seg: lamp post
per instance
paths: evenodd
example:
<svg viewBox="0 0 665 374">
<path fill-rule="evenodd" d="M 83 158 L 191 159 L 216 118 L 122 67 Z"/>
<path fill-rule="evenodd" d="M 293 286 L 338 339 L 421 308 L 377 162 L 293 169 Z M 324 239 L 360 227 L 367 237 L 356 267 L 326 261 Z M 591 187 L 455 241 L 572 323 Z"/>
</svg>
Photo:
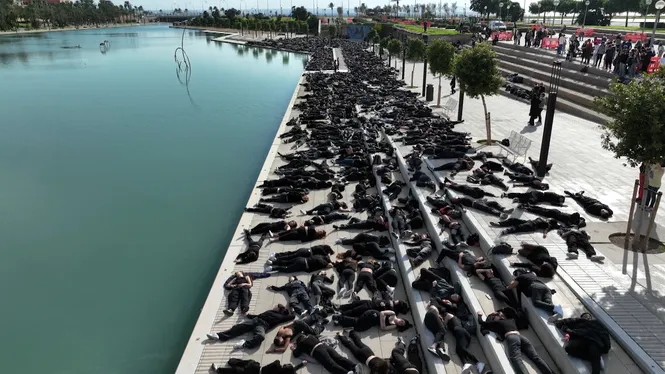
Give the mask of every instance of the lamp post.
<svg viewBox="0 0 665 374">
<path fill-rule="evenodd" d="M 665 6 L 665 1 L 661 0 L 657 1 L 659 2 L 656 2 L 655 7 L 657 11 L 656 17 L 651 37 L 652 42 L 652 44 L 655 39 L 655 35 L 660 16 L 661 11 Z"/>
<path fill-rule="evenodd" d="M 546 168 L 552 132 L 553 120 L 557 98 L 561 73 L 561 61 L 555 61 L 552 65 L 546 115 L 543 132 L 543 136 L 541 144 L 541 149 L 537 171 L 537 176 L 544 177 L 546 173 Z"/>
<path fill-rule="evenodd" d="M 559 0 L 554 0 L 553 2 L 554 8 L 555 6 L 554 10 L 552 23 L 553 27 L 555 23 L 556 13 L 557 8 L 560 2 Z"/>
<path fill-rule="evenodd" d="M 508 3 L 506 7 L 507 11 L 506 13 L 506 17 L 509 21 L 509 22 L 511 21 L 510 14 L 511 3 Z"/>
<path fill-rule="evenodd" d="M 590 3 L 590 1 L 589 0 L 585 1 L 585 7 L 586 5 L 585 12 L 582 28 L 583 29 L 585 25 L 587 15 L 588 7 Z"/>
<path fill-rule="evenodd" d="M 641 29 L 641 33 L 644 33 L 644 29 L 646 25 L 647 19 L 648 8 L 651 0 L 644 0 L 645 10 L 644 18 L 644 22 L 642 25 Z"/>
<path fill-rule="evenodd" d="M 484 12 L 487 16 L 487 8 L 489 7 L 485 6 L 484 7 Z"/>
<path fill-rule="evenodd" d="M 504 5 L 504 3 L 499 3 L 499 9 L 500 7 L 499 15 L 499 19 L 503 20 L 502 19 L 502 9 Z"/>
<path fill-rule="evenodd" d="M 426 92 L 427 71 L 427 65 L 428 61 L 427 59 L 427 55 L 426 53 L 424 58 L 423 73 L 423 77 L 422 92 L 422 96 L 425 96 Z M 423 40 L 426 46 L 428 43 L 428 36 L 427 34 L 423 34 Z"/>
</svg>

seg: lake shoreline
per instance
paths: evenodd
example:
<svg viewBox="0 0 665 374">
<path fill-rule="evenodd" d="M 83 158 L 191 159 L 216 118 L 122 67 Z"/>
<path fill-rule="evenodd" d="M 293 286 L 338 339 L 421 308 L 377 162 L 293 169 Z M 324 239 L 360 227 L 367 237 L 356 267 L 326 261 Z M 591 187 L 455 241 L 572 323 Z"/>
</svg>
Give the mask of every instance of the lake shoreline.
<svg viewBox="0 0 665 374">
<path fill-rule="evenodd" d="M 5 35 L 17 35 L 22 34 L 41 33 L 45 33 L 67 31 L 94 30 L 114 28 L 129 27 L 133 27 L 151 25 L 163 25 L 168 23 L 150 23 L 146 24 L 119 24 L 109 25 L 101 27 L 82 27 L 78 28 L 74 27 L 69 27 L 53 29 L 43 29 L 11 31 L 0 31 L 0 36 Z"/>
</svg>

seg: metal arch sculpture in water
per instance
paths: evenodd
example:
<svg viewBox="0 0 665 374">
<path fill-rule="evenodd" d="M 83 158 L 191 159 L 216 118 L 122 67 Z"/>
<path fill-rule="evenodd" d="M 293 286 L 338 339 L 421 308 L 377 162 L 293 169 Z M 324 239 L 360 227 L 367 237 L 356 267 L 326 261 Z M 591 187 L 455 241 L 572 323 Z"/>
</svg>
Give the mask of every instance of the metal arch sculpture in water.
<svg viewBox="0 0 665 374">
<path fill-rule="evenodd" d="M 196 106 L 196 104 L 193 100 L 189 88 L 189 84 L 191 77 L 192 72 L 190 59 L 184 48 L 184 42 L 185 28 L 183 31 L 181 38 L 181 46 L 176 48 L 174 52 L 174 60 L 176 64 L 176 75 L 179 82 L 186 87 L 187 93 L 191 103 Z"/>
</svg>

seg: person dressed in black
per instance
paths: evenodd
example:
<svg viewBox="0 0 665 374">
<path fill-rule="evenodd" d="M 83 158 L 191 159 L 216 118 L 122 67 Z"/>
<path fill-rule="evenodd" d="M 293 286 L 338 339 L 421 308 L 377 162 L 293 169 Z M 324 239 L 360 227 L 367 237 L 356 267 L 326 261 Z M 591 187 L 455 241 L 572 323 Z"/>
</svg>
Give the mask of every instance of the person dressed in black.
<svg viewBox="0 0 665 374">
<path fill-rule="evenodd" d="M 527 175 L 532 175 L 535 173 L 530 168 L 518 162 L 511 162 L 504 158 L 503 160 L 502 158 L 502 164 L 507 168 L 512 171 L 516 173 Z"/>
<path fill-rule="evenodd" d="M 485 197 L 498 197 L 491 193 L 485 191 L 481 188 L 473 186 L 462 184 L 458 184 L 446 178 L 445 177 L 444 184 L 440 186 L 443 189 L 448 188 L 452 190 L 469 196 L 473 198 L 478 199 Z"/>
<path fill-rule="evenodd" d="M 504 175 L 508 176 L 513 182 L 513 187 L 527 187 L 539 190 L 549 190 L 549 184 L 543 182 L 542 179 L 534 175 L 529 175 L 518 173 L 512 173 L 508 171 L 504 171 Z"/>
<path fill-rule="evenodd" d="M 496 299 L 515 309 L 519 309 L 521 304 L 513 291 L 508 289 L 505 283 L 500 278 L 495 275 L 498 271 L 493 267 L 490 269 L 477 269 L 476 272 L 477 276 L 489 287 Z"/>
<path fill-rule="evenodd" d="M 499 233 L 503 236 L 504 235 L 537 232 L 543 232 L 543 237 L 546 237 L 548 232 L 552 230 L 557 230 L 562 227 L 556 220 L 552 219 L 546 220 L 542 218 L 538 218 L 531 220 L 525 220 L 517 218 L 509 218 L 499 222 L 490 222 L 490 226 L 497 227 L 507 227 Z"/>
<path fill-rule="evenodd" d="M 415 181 L 416 182 L 416 186 L 426 188 L 428 188 L 434 191 L 436 191 L 436 185 L 433 181 L 430 176 L 425 173 L 421 171 L 417 171 L 411 176 L 410 181 Z"/>
<path fill-rule="evenodd" d="M 280 218 L 282 219 L 287 217 L 291 214 L 290 209 L 293 207 L 283 208 L 275 207 L 268 204 L 259 203 L 251 207 L 244 208 L 246 212 L 269 214 L 270 218 Z"/>
<path fill-rule="evenodd" d="M 490 265 L 485 257 L 477 257 L 471 252 L 465 249 L 469 246 L 465 243 L 460 243 L 454 246 L 447 241 L 443 241 L 443 248 L 442 248 L 437 259 L 437 263 L 441 263 L 446 257 L 456 262 L 461 269 L 471 274 L 475 273 L 475 269 L 486 268 Z"/>
<path fill-rule="evenodd" d="M 366 331 L 373 327 L 377 326 L 382 330 L 396 330 L 400 332 L 404 332 L 412 326 L 408 320 L 397 317 L 395 312 L 390 310 L 379 311 L 375 310 L 368 310 L 358 317 L 350 317 L 339 314 L 335 314 L 332 318 L 334 323 L 344 328 L 352 328 L 359 332 Z"/>
<path fill-rule="evenodd" d="M 478 312 L 478 320 L 480 325 L 481 333 L 486 336 L 489 332 L 495 333 L 498 339 L 502 340 L 508 352 L 508 357 L 512 367 L 517 374 L 528 374 L 529 372 L 523 362 L 522 353 L 535 364 L 541 374 L 551 374 L 553 373 L 547 364 L 538 354 L 530 341 L 519 333 L 515 320 L 507 316 L 501 311 L 487 315 L 487 320 L 484 320 L 481 312 Z"/>
<path fill-rule="evenodd" d="M 248 247 L 246 251 L 238 254 L 234 262 L 238 264 L 245 264 L 255 262 L 258 258 L 260 250 L 268 234 L 264 232 L 258 241 L 254 241 L 251 236 L 250 232 L 248 230 L 244 230 L 244 236 L 248 243 Z"/>
<path fill-rule="evenodd" d="M 518 254 L 526 258 L 529 262 L 525 263 L 517 262 L 511 263 L 511 266 L 525 268 L 534 272 L 538 277 L 549 278 L 553 277 L 558 267 L 558 262 L 556 258 L 551 256 L 546 248 L 542 246 L 525 243 L 521 243 L 521 249 L 518 250 Z"/>
<path fill-rule="evenodd" d="M 515 277 L 507 287 L 508 290 L 517 289 L 518 293 L 521 293 L 530 298 L 534 306 L 545 311 L 550 314 L 551 321 L 563 317 L 563 310 L 561 305 L 554 305 L 552 298 L 552 290 L 539 279 L 535 273 L 525 269 L 517 269 L 512 273 Z"/>
<path fill-rule="evenodd" d="M 334 290 L 328 286 L 334 282 L 334 275 L 329 277 L 325 271 L 318 271 L 311 275 L 309 284 L 310 296 L 314 305 L 331 306 L 332 304 L 332 299 L 335 294 Z"/>
<path fill-rule="evenodd" d="M 337 255 L 339 259 L 344 258 L 354 258 L 358 256 L 370 256 L 378 260 L 394 260 L 394 256 L 395 252 L 394 248 L 388 247 L 380 247 L 377 242 L 369 242 L 365 243 L 357 243 L 353 244 L 353 249 L 348 250 L 345 252 Z"/>
<path fill-rule="evenodd" d="M 283 266 L 287 265 L 292 261 L 298 258 L 309 258 L 316 255 L 322 256 L 326 256 L 334 254 L 334 250 L 329 245 L 325 244 L 323 245 L 316 245 L 309 248 L 300 248 L 294 251 L 281 252 L 277 253 L 273 252 L 270 257 L 268 261 L 268 265 L 274 264 L 279 266 Z"/>
<path fill-rule="evenodd" d="M 529 117 L 530 117 L 528 124 L 530 126 L 535 126 L 534 121 L 537 117 L 539 123 L 543 123 L 542 122 L 541 114 L 544 106 L 545 94 L 539 90 L 540 86 L 536 86 L 531 94 L 530 103 Z"/>
<path fill-rule="evenodd" d="M 586 223 L 584 218 L 580 216 L 580 214 L 576 212 L 571 214 L 565 213 L 557 209 L 550 209 L 538 206 L 527 204 L 521 204 L 517 207 L 524 211 L 528 212 L 547 218 L 554 219 L 560 222 L 567 227 L 575 227 L 580 228 L 586 226 Z"/>
<path fill-rule="evenodd" d="M 272 231 L 277 232 L 294 229 L 298 226 L 297 222 L 292 220 L 288 221 L 280 220 L 282 221 L 266 222 L 262 222 L 258 224 L 249 230 L 250 234 L 254 235 L 268 233 Z"/>
<path fill-rule="evenodd" d="M 336 201 L 320 204 L 312 209 L 306 211 L 301 209 L 301 213 L 304 215 L 326 215 L 331 213 L 335 211 L 348 212 L 350 211 L 346 203 L 342 201 L 336 200 Z"/>
<path fill-rule="evenodd" d="M 379 269 L 379 265 L 375 260 L 371 259 L 366 262 L 362 262 L 358 263 L 358 274 L 355 285 L 353 289 L 352 297 L 356 298 L 358 292 L 359 292 L 366 287 L 372 298 L 378 291 L 376 281 L 374 277 L 374 271 Z"/>
<path fill-rule="evenodd" d="M 338 297 L 350 297 L 353 289 L 353 284 L 355 279 L 355 275 L 358 264 L 357 260 L 353 258 L 346 258 L 342 257 L 341 260 L 334 263 L 334 267 L 337 272 L 339 276 L 338 287 Z M 340 253 L 336 256 L 340 259 Z"/>
<path fill-rule="evenodd" d="M 458 172 L 472 170 L 475 163 L 472 159 L 467 156 L 458 159 L 457 161 L 443 164 L 437 167 L 433 168 L 433 172 L 434 171 L 450 170 L 451 171 L 450 175 L 454 177 Z"/>
<path fill-rule="evenodd" d="M 279 359 L 265 366 L 261 367 L 260 363 L 256 361 L 232 358 L 227 361 L 227 366 L 219 366 L 214 363 L 211 365 L 210 370 L 219 374 L 295 374 L 300 369 L 306 365 L 308 361 L 302 361 L 295 366 L 289 363 L 282 365 Z"/>
<path fill-rule="evenodd" d="M 553 192 L 545 192 L 536 190 L 532 190 L 524 193 L 505 193 L 500 196 L 510 198 L 517 202 L 530 204 L 534 204 L 544 203 L 557 206 L 563 206 L 565 200 L 565 196 L 560 195 Z"/>
<path fill-rule="evenodd" d="M 566 242 L 568 249 L 567 257 L 570 259 L 577 259 L 579 256 L 579 250 L 585 253 L 585 254 L 589 260 L 597 262 L 602 262 L 606 257 L 597 254 L 594 247 L 590 242 L 590 237 L 586 231 L 582 230 L 564 228 L 557 231 L 558 233 Z"/>
<path fill-rule="evenodd" d="M 252 295 L 250 288 L 254 285 L 251 276 L 247 275 L 240 271 L 238 271 L 225 282 L 224 289 L 229 291 L 227 298 L 227 308 L 223 312 L 228 316 L 232 316 L 240 303 L 240 314 L 246 314 L 249 310 L 249 303 L 251 300 Z"/>
<path fill-rule="evenodd" d="M 313 306 L 310 299 L 307 287 L 304 282 L 300 281 L 296 276 L 290 276 L 288 282 L 282 286 L 268 286 L 269 290 L 277 292 L 282 291 L 287 291 L 289 302 L 288 306 L 293 309 L 295 313 L 301 315 L 312 310 Z"/>
<path fill-rule="evenodd" d="M 336 221 L 345 220 L 349 219 L 351 215 L 343 213 L 333 212 L 323 215 L 319 215 L 315 216 L 310 219 L 305 221 L 303 224 L 307 226 L 312 225 L 322 225 L 331 223 Z"/>
<path fill-rule="evenodd" d="M 253 333 L 249 339 L 240 341 L 234 345 L 234 349 L 250 349 L 258 347 L 262 343 L 265 338 L 265 333 L 280 324 L 294 319 L 295 315 L 290 312 L 285 306 L 279 304 L 272 309 L 257 315 L 251 314 L 246 314 L 246 320 L 235 325 L 228 330 L 222 332 L 206 334 L 208 339 L 213 340 L 226 341 L 247 333 Z"/>
<path fill-rule="evenodd" d="M 332 264 L 329 256 L 314 255 L 308 258 L 304 258 L 300 257 L 290 261 L 288 265 L 273 265 L 265 267 L 267 272 L 293 273 L 300 272 L 312 272 L 325 269 L 332 268 Z"/>
<path fill-rule="evenodd" d="M 317 360 L 326 370 L 332 374 L 348 374 L 349 372 L 357 374 L 361 374 L 361 364 L 355 364 L 350 360 L 342 356 L 332 347 L 320 341 L 316 335 L 300 334 L 294 340 L 295 345 L 290 346 L 294 349 L 293 354 L 296 357 L 306 354 Z"/>
<path fill-rule="evenodd" d="M 379 246 L 386 246 L 391 243 L 390 238 L 386 236 L 381 236 L 375 235 L 368 233 L 358 233 L 354 238 L 341 238 L 336 240 L 336 244 L 347 245 L 352 245 L 358 243 L 367 243 L 374 242 L 379 244 Z"/>
<path fill-rule="evenodd" d="M 319 239 L 323 239 L 326 235 L 326 231 L 322 229 L 319 229 L 314 226 L 303 226 L 276 233 L 269 232 L 270 237 L 272 241 L 294 241 L 298 240 L 302 242 L 306 242 L 313 241 Z"/>
<path fill-rule="evenodd" d="M 482 185 L 492 185 L 506 191 L 510 188 L 504 183 L 503 178 L 498 178 L 491 170 L 481 167 L 473 170 L 473 175 L 467 177 L 467 181 L 474 183 L 479 183 Z M 498 167 L 501 167 L 500 163 Z"/>
<path fill-rule="evenodd" d="M 261 203 L 275 202 L 276 203 L 286 203 L 303 204 L 309 201 L 309 196 L 307 193 L 299 191 L 291 191 L 289 192 L 283 193 L 270 197 L 264 198 L 260 198 L 259 201 Z"/>
<path fill-rule="evenodd" d="M 566 352 L 571 356 L 577 357 L 591 362 L 591 374 L 600 374 L 604 365 L 602 355 L 609 353 L 611 346 L 610 336 L 608 331 L 601 322 L 594 320 L 589 313 L 582 313 L 580 318 L 573 318 L 561 319 L 555 322 L 555 326 L 563 332 L 567 338 L 567 343 L 565 347 Z"/>
<path fill-rule="evenodd" d="M 341 315 L 352 317 L 358 317 L 370 310 L 384 311 L 385 310 L 391 310 L 399 314 L 404 314 L 408 313 L 410 309 L 408 304 L 405 301 L 395 300 L 371 299 L 373 300 L 355 300 L 348 304 L 343 304 L 338 307 Z"/>
<path fill-rule="evenodd" d="M 584 190 L 576 193 L 572 193 L 568 191 L 564 191 L 565 194 L 570 197 L 578 203 L 588 213 L 592 215 L 600 217 L 606 219 L 612 217 L 613 213 L 609 206 L 605 204 L 594 198 L 589 197 L 584 195 Z"/>
<path fill-rule="evenodd" d="M 484 199 L 473 199 L 469 197 L 465 196 L 459 196 L 461 197 L 451 198 L 450 201 L 453 205 L 472 208 L 479 211 L 504 219 L 512 212 L 512 209 L 507 209 L 501 206 L 496 202 L 492 201 L 488 201 Z"/>
<path fill-rule="evenodd" d="M 420 372 L 416 366 L 410 360 L 405 357 L 406 349 L 406 345 L 402 338 L 398 337 L 396 344 L 391 353 L 390 362 L 395 370 L 396 374 L 420 374 Z M 418 353 L 418 349 L 416 346 L 416 353 Z"/>
<path fill-rule="evenodd" d="M 368 366 L 370 370 L 370 374 L 387 374 L 390 368 L 389 363 L 385 360 L 376 356 L 372 350 L 372 349 L 365 345 L 358 334 L 356 330 L 351 330 L 348 337 L 341 334 L 337 333 L 336 337 L 340 340 L 341 344 L 348 349 L 355 358 L 362 363 Z"/>
<path fill-rule="evenodd" d="M 314 312 L 301 319 L 295 320 L 292 322 L 279 328 L 273 341 L 273 347 L 269 348 L 265 353 L 281 353 L 285 352 L 291 341 L 295 339 L 298 335 L 303 334 L 319 336 L 325 330 L 325 326 L 330 321 L 326 319 L 327 315 L 319 311 L 314 311 Z"/>
</svg>

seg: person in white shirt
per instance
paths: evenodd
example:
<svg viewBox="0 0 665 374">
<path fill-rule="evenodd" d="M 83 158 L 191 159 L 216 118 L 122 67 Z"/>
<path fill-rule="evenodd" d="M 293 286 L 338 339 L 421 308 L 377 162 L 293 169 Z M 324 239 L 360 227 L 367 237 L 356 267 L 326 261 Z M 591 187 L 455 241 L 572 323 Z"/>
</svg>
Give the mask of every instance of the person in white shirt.
<svg viewBox="0 0 665 374">
<path fill-rule="evenodd" d="M 557 55 L 562 55 L 565 48 L 566 38 L 563 34 L 564 33 L 560 33 L 558 40 L 557 53 Z"/>
</svg>

